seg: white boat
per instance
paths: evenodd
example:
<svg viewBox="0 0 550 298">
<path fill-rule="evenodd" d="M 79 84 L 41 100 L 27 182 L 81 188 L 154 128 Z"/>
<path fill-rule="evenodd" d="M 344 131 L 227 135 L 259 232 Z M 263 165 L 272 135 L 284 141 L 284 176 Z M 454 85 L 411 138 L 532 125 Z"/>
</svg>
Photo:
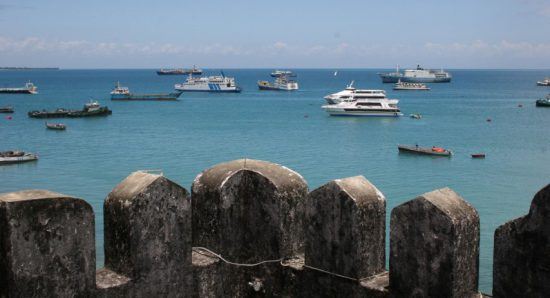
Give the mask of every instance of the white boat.
<svg viewBox="0 0 550 298">
<path fill-rule="evenodd" d="M 297 76 L 291 71 L 287 70 L 276 70 L 271 73 L 272 78 L 273 77 L 277 77 L 282 76 L 293 77 Z"/>
<path fill-rule="evenodd" d="M 545 80 L 539 81 L 538 80 L 537 85 L 540 86 L 550 86 L 550 77 L 548 78 L 543 79 Z"/>
<path fill-rule="evenodd" d="M 358 99 L 356 100 L 363 99 L 386 99 L 386 93 L 384 90 L 368 89 L 357 89 L 353 87 L 354 81 L 352 81 L 345 89 L 339 92 L 328 95 L 324 97 L 328 104 L 337 104 L 351 98 Z"/>
<path fill-rule="evenodd" d="M 393 90 L 423 90 L 427 91 L 431 89 L 425 85 L 426 84 L 420 83 L 415 83 L 401 82 L 401 80 L 397 80 L 399 81 L 394 85 Z"/>
<path fill-rule="evenodd" d="M 185 83 L 177 84 L 175 86 L 176 90 L 188 92 L 240 92 L 241 90 L 235 83 L 235 79 L 231 77 L 226 77 L 222 72 L 222 76 L 198 77 L 193 77 L 191 73 Z"/>
<path fill-rule="evenodd" d="M 20 151 L 7 151 L 3 152 L 0 152 L 0 165 L 6 164 L 21 163 L 25 162 L 34 161 L 38 159 L 38 156 L 34 154 L 26 152 Z"/>
<path fill-rule="evenodd" d="M 260 90 L 277 90 L 288 91 L 297 90 L 299 89 L 298 84 L 296 81 L 287 79 L 287 76 L 279 76 L 275 79 L 274 83 L 271 83 L 267 81 L 258 81 L 258 86 Z"/>
<path fill-rule="evenodd" d="M 384 90 L 364 90 L 358 89 L 356 90 L 352 87 L 353 81 L 348 88 L 340 93 L 340 95 L 333 98 L 341 101 L 335 104 L 328 104 L 321 107 L 332 116 L 367 116 L 372 117 L 376 116 L 389 117 L 398 117 L 403 115 L 398 106 L 398 99 L 388 99 L 383 91 Z M 343 95 L 342 92 L 346 92 Z"/>
<path fill-rule="evenodd" d="M 416 69 L 408 69 L 404 71 L 403 75 L 399 79 L 404 82 L 415 83 L 435 83 L 450 82 L 452 77 L 449 73 L 442 70 L 433 70 L 421 68 L 418 64 Z"/>
</svg>

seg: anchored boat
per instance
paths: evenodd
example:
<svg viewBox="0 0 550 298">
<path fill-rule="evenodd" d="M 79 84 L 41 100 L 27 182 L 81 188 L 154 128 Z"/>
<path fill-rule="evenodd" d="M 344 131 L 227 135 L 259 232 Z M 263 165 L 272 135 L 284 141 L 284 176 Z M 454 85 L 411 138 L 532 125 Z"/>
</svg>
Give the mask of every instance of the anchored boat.
<svg viewBox="0 0 550 298">
<path fill-rule="evenodd" d="M 37 94 L 37 87 L 30 81 L 26 83 L 24 87 L 16 88 L 0 88 L 0 93 L 22 94 Z"/>
<path fill-rule="evenodd" d="M 241 89 L 237 86 L 233 77 L 226 77 L 222 72 L 220 76 L 201 77 L 195 78 L 190 74 L 186 82 L 179 84 L 175 84 L 175 90 L 189 92 L 231 92 L 236 93 L 241 92 Z"/>
<path fill-rule="evenodd" d="M 69 110 L 61 108 L 57 109 L 53 111 L 45 111 L 47 110 L 37 111 L 38 110 L 28 112 L 28 116 L 32 118 L 62 118 L 66 117 L 75 118 L 82 117 L 105 116 L 112 115 L 112 111 L 107 108 L 109 107 L 103 107 L 96 101 L 92 101 L 87 103 L 82 110 Z"/>
<path fill-rule="evenodd" d="M 3 151 L 5 152 L 0 152 L 0 165 L 17 163 L 21 163 L 25 162 L 34 161 L 38 159 L 38 156 L 34 154 L 26 152 L 20 151 Z"/>
<path fill-rule="evenodd" d="M 293 80 L 289 80 L 287 76 L 281 75 L 283 76 L 279 76 L 275 79 L 274 83 L 271 83 L 267 81 L 258 81 L 258 86 L 260 90 L 266 90 L 287 91 L 298 90 L 298 84 L 297 82 Z"/>
<path fill-rule="evenodd" d="M 383 117 L 398 117 L 403 115 L 397 105 L 399 101 L 395 99 L 389 99 L 385 97 L 365 97 L 353 95 L 344 99 L 340 102 L 336 104 L 330 104 L 322 106 L 323 109 L 332 116 L 359 116 L 376 117 L 374 116 Z M 358 94 L 362 94 L 359 91 Z"/>
<path fill-rule="evenodd" d="M 196 68 L 195 64 L 192 69 L 184 69 L 180 68 L 176 69 L 161 69 L 156 73 L 159 75 L 187 75 L 189 74 L 200 75 L 203 73 L 202 69 Z"/>
<path fill-rule="evenodd" d="M 550 107 L 550 94 L 548 94 L 543 100 L 542 98 L 536 101 L 536 106 L 539 107 Z"/>
<path fill-rule="evenodd" d="M 66 129 L 66 125 L 61 123 L 51 123 L 45 122 L 45 125 L 47 129 L 56 130 L 64 130 Z"/>
<path fill-rule="evenodd" d="M 394 85 L 393 90 L 421 90 L 428 91 L 431 89 L 422 83 L 414 83 L 402 82 L 401 80 L 397 80 L 399 81 Z"/>
<path fill-rule="evenodd" d="M 182 91 L 174 92 L 170 93 L 152 94 L 134 94 L 130 92 L 128 87 L 122 87 L 118 81 L 114 88 L 111 92 L 111 100 L 125 100 L 132 101 L 130 100 L 145 101 L 172 101 L 177 100 L 182 93 Z"/>
<path fill-rule="evenodd" d="M 417 145 L 413 146 L 403 145 L 398 145 L 398 148 L 399 152 L 411 153 L 425 155 L 442 156 L 449 157 L 453 154 L 452 153 L 451 151 L 440 147 L 436 147 L 434 146 L 430 148 L 428 147 L 420 147 Z"/>
<path fill-rule="evenodd" d="M 14 113 L 14 111 L 13 107 L 9 106 L 5 106 L 7 107 L 0 107 L 0 113 Z"/>
<path fill-rule="evenodd" d="M 550 77 L 548 78 L 543 79 L 545 80 L 539 81 L 538 80 L 537 85 L 540 86 L 550 86 Z"/>
<path fill-rule="evenodd" d="M 278 77 L 283 76 L 292 77 L 296 77 L 296 73 L 295 75 L 292 71 L 286 70 L 276 70 L 271 73 L 272 78 L 273 77 Z"/>
<path fill-rule="evenodd" d="M 372 100 L 381 99 L 386 99 L 386 93 L 384 90 L 368 89 L 357 89 L 353 87 L 354 81 L 352 81 L 345 89 L 339 92 L 328 95 L 324 97 L 328 104 L 337 104 L 344 101 L 351 99 L 359 100 L 360 99 L 374 99 Z"/>
<path fill-rule="evenodd" d="M 383 83 L 397 83 L 399 80 L 403 82 L 414 83 L 436 83 L 451 82 L 452 77 L 449 73 L 444 71 L 443 69 L 439 70 L 435 70 L 425 69 L 417 65 L 417 69 L 407 69 L 402 73 L 399 72 L 399 67 L 395 72 L 389 73 L 379 73 Z"/>
</svg>

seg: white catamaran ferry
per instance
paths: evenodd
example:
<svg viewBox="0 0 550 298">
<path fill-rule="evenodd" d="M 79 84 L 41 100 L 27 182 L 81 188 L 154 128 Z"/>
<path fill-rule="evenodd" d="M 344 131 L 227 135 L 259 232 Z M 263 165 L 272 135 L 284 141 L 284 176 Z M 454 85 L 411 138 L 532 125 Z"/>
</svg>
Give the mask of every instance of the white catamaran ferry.
<svg viewBox="0 0 550 298">
<path fill-rule="evenodd" d="M 367 116 L 371 117 L 375 116 L 392 117 L 398 117 L 403 115 L 397 105 L 399 101 L 395 99 L 389 99 L 387 98 L 384 90 L 355 89 L 352 82 L 346 89 L 340 92 L 329 95 L 325 98 L 329 104 L 322 106 L 323 109 L 332 116 Z"/>
<path fill-rule="evenodd" d="M 328 95 L 324 97 L 328 104 L 337 104 L 344 101 L 352 98 L 356 100 L 363 99 L 386 99 L 386 93 L 384 90 L 368 89 L 357 89 L 353 87 L 354 81 L 352 81 L 345 89 L 339 92 Z"/>
<path fill-rule="evenodd" d="M 193 77 L 191 73 L 185 83 L 177 84 L 175 85 L 175 89 L 179 91 L 194 92 L 240 92 L 241 88 L 237 86 L 233 77 L 226 77 L 222 72 L 220 76 L 200 77 Z"/>
</svg>

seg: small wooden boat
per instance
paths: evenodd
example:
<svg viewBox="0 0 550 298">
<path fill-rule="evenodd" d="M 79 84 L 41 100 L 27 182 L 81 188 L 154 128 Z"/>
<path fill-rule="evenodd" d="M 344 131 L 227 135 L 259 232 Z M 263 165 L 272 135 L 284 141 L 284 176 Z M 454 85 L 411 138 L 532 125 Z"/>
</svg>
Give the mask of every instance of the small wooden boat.
<svg viewBox="0 0 550 298">
<path fill-rule="evenodd" d="M 7 107 L 0 107 L 0 113 L 14 113 L 14 109 L 10 106 L 5 106 Z"/>
<path fill-rule="evenodd" d="M 417 145 L 413 146 L 403 145 L 398 145 L 399 152 L 410 153 L 426 155 L 441 156 L 449 157 L 453 154 L 452 153 L 451 151 L 440 147 L 436 147 L 434 146 L 430 148 L 428 147 L 420 147 Z"/>
<path fill-rule="evenodd" d="M 66 129 L 66 125 L 61 123 L 51 123 L 45 122 L 46 127 L 47 129 L 58 130 L 64 130 Z"/>
<path fill-rule="evenodd" d="M 476 154 L 471 154 L 471 157 L 474 158 L 484 158 L 487 156 L 483 153 L 474 153 Z"/>
<path fill-rule="evenodd" d="M 17 163 L 21 163 L 26 162 L 38 160 L 38 156 L 34 154 L 26 152 L 20 151 L 6 151 L 4 152 L 0 152 L 0 165 Z"/>
</svg>

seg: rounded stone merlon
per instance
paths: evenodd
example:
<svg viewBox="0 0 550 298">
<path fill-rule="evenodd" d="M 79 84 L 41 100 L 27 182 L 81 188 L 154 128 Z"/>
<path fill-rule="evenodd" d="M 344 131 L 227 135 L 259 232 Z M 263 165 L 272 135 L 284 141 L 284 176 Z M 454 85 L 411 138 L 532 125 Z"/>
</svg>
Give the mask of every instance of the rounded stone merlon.
<svg viewBox="0 0 550 298">
<path fill-rule="evenodd" d="M 80 200 L 64 194 L 54 192 L 47 190 L 24 190 L 15 192 L 8 193 L 4 193 L 0 194 L 0 201 L 8 203 L 24 201 L 38 200 L 45 199 L 69 198 L 77 200 Z M 83 202 L 87 204 L 84 200 Z"/>
<path fill-rule="evenodd" d="M 116 198 L 118 200 L 128 200 L 133 198 L 143 191 L 146 187 L 150 185 L 155 181 L 164 176 L 138 171 L 134 172 L 127 177 L 113 189 L 109 195 L 108 199 Z"/>
<path fill-rule="evenodd" d="M 466 217 L 475 217 L 479 222 L 479 216 L 477 210 L 459 195 L 447 186 L 446 188 L 438 189 L 424 194 L 413 200 L 420 199 L 431 204 L 453 221 L 453 223 Z M 411 201 L 402 204 L 406 204 L 413 201 Z"/>
<path fill-rule="evenodd" d="M 341 190 L 347 193 L 350 198 L 354 200 L 356 204 L 360 206 L 366 204 L 373 201 L 378 202 L 385 202 L 385 197 L 381 191 L 380 191 L 363 176 L 358 176 L 350 177 L 342 179 L 337 179 L 333 181 Z"/>
<path fill-rule="evenodd" d="M 232 161 L 218 164 L 213 167 L 206 170 L 201 173 L 195 178 L 192 186 L 193 192 L 197 192 L 203 188 L 212 189 L 220 187 L 221 188 L 228 179 L 240 171 L 251 171 L 259 174 L 265 177 L 269 180 L 281 191 L 294 188 L 298 185 L 307 188 L 307 183 L 301 175 L 294 171 L 286 167 L 273 163 L 259 160 L 249 159 L 240 159 Z"/>
</svg>

